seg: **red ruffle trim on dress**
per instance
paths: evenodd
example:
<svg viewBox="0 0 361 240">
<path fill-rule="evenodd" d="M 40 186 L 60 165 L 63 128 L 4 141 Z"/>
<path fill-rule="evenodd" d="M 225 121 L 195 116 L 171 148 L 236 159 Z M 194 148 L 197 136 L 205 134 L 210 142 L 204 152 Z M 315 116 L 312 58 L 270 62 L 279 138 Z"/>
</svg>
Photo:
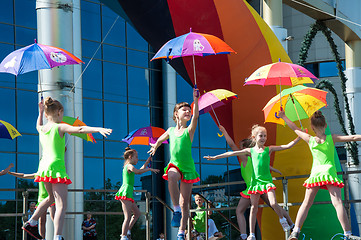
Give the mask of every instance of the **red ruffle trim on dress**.
<svg viewBox="0 0 361 240">
<path fill-rule="evenodd" d="M 168 180 L 168 170 L 171 168 L 176 168 L 177 170 L 181 175 L 181 181 L 187 183 L 195 183 L 201 180 L 200 179 L 198 176 L 196 179 L 192 179 L 188 180 L 184 179 L 182 172 L 180 171 L 178 167 L 171 163 L 168 166 L 168 167 L 165 174 L 161 177 L 163 177 L 163 179 Z"/>
<path fill-rule="evenodd" d="M 250 191 L 249 189 L 248 194 L 263 194 L 267 193 L 271 190 L 275 190 L 277 188 L 275 187 L 270 187 L 265 190 L 261 191 L 258 190 L 254 191 Z"/>
<path fill-rule="evenodd" d="M 250 199 L 250 196 L 248 195 L 246 195 L 242 192 L 240 192 L 240 194 L 243 198 Z"/>
<path fill-rule="evenodd" d="M 72 183 L 72 181 L 70 179 L 66 178 L 59 178 L 61 177 L 55 178 L 49 177 L 45 176 L 45 177 L 36 176 L 35 180 L 33 181 L 36 182 L 47 182 L 55 184 L 58 183 L 63 183 L 68 185 Z"/>
<path fill-rule="evenodd" d="M 115 196 L 115 199 L 118 200 L 124 200 L 131 201 L 133 204 L 135 202 L 134 199 L 125 197 L 126 196 Z"/>
<path fill-rule="evenodd" d="M 344 187 L 344 183 L 339 182 L 335 181 L 324 181 L 320 182 L 316 182 L 311 184 L 307 183 L 304 183 L 303 186 L 307 188 L 309 188 L 318 187 L 318 186 L 322 189 L 328 190 L 327 185 L 332 185 L 337 187 L 342 188 Z"/>
</svg>

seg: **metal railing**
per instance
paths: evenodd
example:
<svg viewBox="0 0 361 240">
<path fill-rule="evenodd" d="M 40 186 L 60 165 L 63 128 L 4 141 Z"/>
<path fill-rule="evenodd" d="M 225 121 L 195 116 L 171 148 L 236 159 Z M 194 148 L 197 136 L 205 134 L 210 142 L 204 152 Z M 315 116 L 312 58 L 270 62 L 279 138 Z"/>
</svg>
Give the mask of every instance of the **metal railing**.
<svg viewBox="0 0 361 240">
<path fill-rule="evenodd" d="M 153 200 L 160 202 L 163 206 L 164 220 L 164 229 L 165 239 L 167 239 L 167 210 L 174 212 L 173 209 L 163 200 L 156 196 L 152 196 L 147 190 L 135 190 L 135 192 L 140 192 L 145 194 L 145 212 L 140 213 L 145 216 L 146 230 L 146 239 L 149 240 L 151 239 L 150 205 Z M 288 199 L 288 181 L 297 179 L 306 178 L 310 175 L 298 175 L 296 176 L 286 176 L 273 178 L 274 181 L 282 181 L 283 189 L 283 202 L 278 204 L 288 211 L 289 207 L 301 205 L 302 202 L 296 202 L 290 203 Z M 22 192 L 23 200 L 23 213 L 0 213 L 0 217 L 13 217 L 22 216 L 23 220 L 27 221 L 27 211 L 29 192 L 38 192 L 38 189 L 0 189 L 0 192 L 9 191 Z M 352 174 L 359 174 L 361 171 L 346 171 L 338 172 L 338 175 L 342 175 L 345 184 L 344 191 L 344 198 L 343 202 L 350 220 L 350 215 L 351 203 L 361 203 L 361 199 L 350 200 L 349 197 L 350 196 L 348 182 L 348 176 Z M 238 226 L 221 213 L 222 211 L 235 210 L 237 207 L 225 207 L 217 208 L 201 195 L 206 201 L 206 209 L 190 209 L 190 213 L 195 212 L 206 211 L 208 220 L 208 211 L 215 211 L 221 214 L 222 217 L 235 229 L 239 231 Z M 232 182 L 197 185 L 193 186 L 193 189 L 204 189 L 224 187 L 234 185 L 244 184 L 244 181 L 236 181 Z M 66 212 L 66 214 L 82 214 L 82 215 L 90 213 L 93 215 L 123 215 L 123 212 L 91 212 L 88 211 L 84 212 Z M 116 193 L 118 190 L 90 189 L 92 190 L 76 189 L 69 189 L 68 192 L 86 192 L 109 193 Z M 313 204 L 332 204 L 331 201 L 317 201 Z M 263 204 L 258 206 L 261 208 L 270 206 Z M 190 233 L 190 222 L 188 220 L 188 232 Z M 23 239 L 26 240 L 26 235 L 23 230 Z M 208 229 L 208 221 L 206 221 L 206 229 Z M 206 239 L 208 239 L 208 231 L 206 231 Z M 192 234 L 188 234 L 188 240 L 191 240 L 190 235 Z M 285 239 L 289 236 L 286 234 Z M 356 239 L 361 239 L 361 238 L 353 238 Z"/>
</svg>

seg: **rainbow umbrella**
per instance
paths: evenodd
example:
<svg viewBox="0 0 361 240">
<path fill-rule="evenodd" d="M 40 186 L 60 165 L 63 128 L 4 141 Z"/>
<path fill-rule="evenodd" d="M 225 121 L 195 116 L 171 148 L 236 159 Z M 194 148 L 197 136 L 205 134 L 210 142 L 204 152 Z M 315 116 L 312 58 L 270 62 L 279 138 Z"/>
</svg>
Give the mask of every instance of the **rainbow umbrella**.
<svg viewBox="0 0 361 240">
<path fill-rule="evenodd" d="M 79 127 L 80 126 L 87 126 L 86 124 L 77 118 L 70 117 L 66 116 L 64 116 L 62 122 L 63 123 L 73 126 Z M 96 141 L 92 135 L 91 133 L 85 134 L 87 133 L 73 133 L 69 135 L 71 135 L 79 137 L 87 141 L 92 141 L 90 142 L 96 143 Z"/>
<path fill-rule="evenodd" d="M 128 145 L 149 145 L 149 143 L 155 144 L 157 140 L 165 131 L 164 129 L 157 127 L 149 126 L 147 127 L 139 128 L 129 133 L 126 137 L 122 139 L 122 141 L 128 143 Z M 164 141 L 163 143 L 168 143 L 168 141 Z"/>
<path fill-rule="evenodd" d="M 222 89 L 217 89 L 205 93 L 201 96 L 200 97 L 198 101 L 199 109 L 199 113 L 200 115 L 208 112 L 213 111 L 215 117 L 219 127 L 220 123 L 217 116 L 217 115 L 213 109 L 224 105 L 230 101 L 237 98 L 237 94 L 234 93 L 228 90 Z M 222 135 L 218 134 L 220 137 L 224 135 Z M 194 104 L 195 103 L 192 103 L 192 108 Z"/>
<path fill-rule="evenodd" d="M 189 33 L 188 33 L 172 39 L 163 45 L 151 60 L 159 59 L 163 58 L 168 60 L 175 58 L 188 56 L 192 56 L 193 60 L 193 71 L 194 73 L 195 89 L 197 84 L 196 80 L 195 61 L 194 56 L 204 56 L 221 54 L 225 54 L 236 53 L 233 49 L 222 40 L 215 36 L 207 34 L 192 32 L 191 28 Z"/>
<path fill-rule="evenodd" d="M 277 117 L 277 113 L 281 106 L 281 101 L 285 104 L 283 105 L 286 116 L 292 121 L 299 121 L 302 128 L 303 128 L 301 121 L 301 119 L 306 119 L 310 117 L 314 112 L 327 105 L 326 96 L 328 92 L 318 89 L 314 88 L 306 87 L 302 85 L 298 85 L 284 90 L 279 94 L 273 97 L 266 105 L 263 109 L 265 120 L 265 122 L 272 122 L 285 125 L 283 119 Z M 282 96 L 280 101 L 280 95 Z"/>
<path fill-rule="evenodd" d="M 0 120 L 0 138 L 13 139 L 16 137 L 21 136 L 21 135 L 11 124 L 4 121 Z"/>
</svg>

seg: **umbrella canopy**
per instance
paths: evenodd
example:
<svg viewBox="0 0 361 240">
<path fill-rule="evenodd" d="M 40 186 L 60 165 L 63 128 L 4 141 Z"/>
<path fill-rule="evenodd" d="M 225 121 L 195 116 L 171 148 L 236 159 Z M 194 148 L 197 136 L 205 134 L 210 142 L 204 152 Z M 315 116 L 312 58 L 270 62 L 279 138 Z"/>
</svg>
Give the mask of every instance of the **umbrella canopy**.
<svg viewBox="0 0 361 240">
<path fill-rule="evenodd" d="M 237 98 L 237 94 L 234 93 L 230 91 L 223 89 L 218 89 L 207 92 L 201 96 L 200 97 L 198 101 L 199 109 L 199 114 L 203 114 L 208 112 L 212 110 L 213 107 L 213 109 L 226 104 L 227 102 Z M 192 103 L 192 107 L 193 105 L 195 103 Z"/>
<path fill-rule="evenodd" d="M 291 121 L 295 121 L 309 118 L 314 112 L 327 105 L 326 97 L 327 91 L 320 90 L 315 88 L 306 87 L 301 85 L 297 86 L 286 89 L 281 92 L 282 99 L 281 99 L 284 110 L 286 115 Z M 276 114 L 280 109 L 280 93 L 271 99 L 266 105 L 263 109 L 265 118 L 265 122 L 272 122 L 285 125 L 285 122 L 281 118 L 277 118 Z"/>
<path fill-rule="evenodd" d="M 79 127 L 80 126 L 87 126 L 86 124 L 77 118 L 70 117 L 66 116 L 64 116 L 62 122 L 63 123 L 73 126 Z M 87 141 L 89 141 L 95 143 L 97 143 L 96 142 L 94 138 L 91 133 L 85 134 L 87 133 L 73 133 L 69 135 L 71 135 L 79 137 Z"/>
<path fill-rule="evenodd" d="M 161 47 L 160 49 L 150 61 L 162 58 L 171 59 L 180 57 L 191 56 L 204 56 L 220 54 L 225 54 L 236 53 L 233 49 L 222 40 L 215 36 L 207 34 L 193 32 L 191 31 L 188 33 L 180 36 L 170 40 Z"/>
<path fill-rule="evenodd" d="M 4 121 L 0 120 L 0 138 L 13 139 L 16 137 L 21 136 L 21 135 L 11 124 Z"/>
<path fill-rule="evenodd" d="M 252 73 L 250 77 L 246 79 L 244 85 L 259 85 L 263 86 L 270 85 L 283 85 L 294 86 L 302 84 L 313 83 L 313 80 L 318 80 L 313 74 L 303 67 L 298 65 L 284 62 L 277 62 L 260 67 L 256 71 Z"/>
<path fill-rule="evenodd" d="M 128 143 L 128 145 L 149 145 L 149 143 L 155 144 L 157 140 L 165 131 L 164 129 L 158 127 L 148 126 L 149 127 L 145 127 L 137 129 L 129 133 L 126 137 L 122 139 L 122 141 Z M 168 143 L 168 141 L 164 141 L 163 143 Z"/>
<path fill-rule="evenodd" d="M 22 74 L 28 72 L 43 69 L 50 69 L 54 67 L 65 65 L 78 64 L 82 63 L 82 61 L 74 55 L 63 49 L 56 47 L 35 43 L 33 44 L 17 50 L 11 53 L 4 58 L 0 65 L 0 72 L 4 72 L 9 73 L 16 75 Z"/>
</svg>

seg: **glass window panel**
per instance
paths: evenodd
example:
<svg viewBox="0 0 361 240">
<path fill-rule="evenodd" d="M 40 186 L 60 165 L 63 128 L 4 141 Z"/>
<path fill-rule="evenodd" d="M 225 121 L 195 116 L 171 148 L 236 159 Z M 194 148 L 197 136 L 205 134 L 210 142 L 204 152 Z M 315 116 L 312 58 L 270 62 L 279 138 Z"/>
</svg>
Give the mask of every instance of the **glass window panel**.
<svg viewBox="0 0 361 240">
<path fill-rule="evenodd" d="M 121 158 L 123 155 L 123 153 L 127 145 L 126 143 L 122 142 L 112 142 L 108 141 L 106 142 L 105 143 L 105 156 L 108 158 Z"/>
<path fill-rule="evenodd" d="M 8 0 L 6 1 L 2 1 L 2 7 L 0 9 L 0 21 L 3 22 L 9 23 L 13 23 L 13 0 Z"/>
<path fill-rule="evenodd" d="M 7 104 L 2 104 L 2 105 L 0 109 L 0 120 L 2 120 L 8 122 L 14 126 L 15 127 L 16 127 L 15 122 L 15 91 L 10 89 L 6 89 L 0 88 L 0 101 Z"/>
<path fill-rule="evenodd" d="M 1 153 L 0 154 L 1 163 L 0 168 L 1 169 L 0 171 L 8 167 L 10 163 L 13 163 L 15 166 L 16 161 L 15 154 Z M 11 188 L 15 188 L 15 177 L 12 176 L 7 174 L 8 175 L 1 176 L 0 187 L 1 188 L 7 188 L 7 189 Z M 0 191 L 0 199 L 15 199 L 15 193 L 11 191 L 11 192 L 4 191 Z M 12 168 L 11 171 L 15 171 L 16 168 Z"/>
<path fill-rule="evenodd" d="M 15 43 L 14 42 L 14 27 L 10 25 L 4 24 L 0 24 L 0 32 L 3 33 L 7 33 L 1 35 L 1 42 Z M 0 11 L 1 13 L 1 9 Z M 1 16 L 0 18 L 1 20 Z"/>
<path fill-rule="evenodd" d="M 19 152 L 35 153 L 38 154 L 39 152 L 39 137 L 35 135 L 22 135 L 22 136 L 17 138 L 18 153 Z"/>
<path fill-rule="evenodd" d="M 128 67 L 128 90 L 129 102 L 133 103 L 149 105 L 149 74 L 148 70 L 139 68 L 132 67 Z"/>
<path fill-rule="evenodd" d="M 139 160 L 143 160 L 144 161 L 148 159 L 149 155 L 147 152 L 149 151 L 150 147 L 151 146 L 141 145 L 132 145 L 130 146 L 133 150 L 134 148 L 138 153 L 138 158 Z M 139 167 L 143 166 L 141 165 L 138 164 L 139 165 Z M 143 165 L 144 163 L 144 162 L 142 163 Z"/>
<path fill-rule="evenodd" d="M 21 173 L 31 174 L 37 172 L 39 164 L 39 155 L 31 154 L 18 154 L 18 160 L 17 171 Z M 32 179 L 31 182 L 34 182 Z"/>
<path fill-rule="evenodd" d="M 146 51 L 148 51 L 148 44 L 139 34 L 131 25 L 127 24 L 127 47 L 130 48 Z"/>
<path fill-rule="evenodd" d="M 187 83 L 178 73 L 177 76 L 177 102 L 187 102 L 191 104 L 193 101 L 193 90 L 192 86 Z"/>
<path fill-rule="evenodd" d="M 0 88 L 1 86 L 10 87 L 15 87 L 15 76 L 11 74 L 7 73 L 0 73 Z M 1 61 L 9 54 L 14 51 L 14 47 L 13 45 L 5 44 L 1 44 L 0 42 L 0 57 Z"/>
<path fill-rule="evenodd" d="M 200 151 L 199 153 L 199 148 L 192 148 L 192 157 L 195 163 L 199 163 L 199 155 Z"/>
<path fill-rule="evenodd" d="M 129 131 L 132 131 L 139 128 L 150 126 L 150 114 L 149 107 L 145 107 L 136 105 L 129 105 Z"/>
<path fill-rule="evenodd" d="M 221 133 L 218 128 L 216 123 L 215 123 L 210 115 L 211 114 L 204 114 L 200 116 L 200 127 L 199 125 L 201 140 L 200 138 L 201 143 L 201 147 L 226 148 L 226 142 L 224 138 L 222 137 L 218 137 L 217 133 Z"/>
<path fill-rule="evenodd" d="M 85 142 L 84 142 L 83 146 L 84 152 L 84 156 L 91 157 L 103 157 L 103 141 L 97 141 L 97 143 Z M 94 138 L 94 135 L 98 135 L 96 134 L 93 135 Z"/>
<path fill-rule="evenodd" d="M 100 22 L 101 24 L 100 15 L 100 6 L 99 4 L 83 1 L 81 1 L 81 10 L 82 34 L 82 38 L 92 40 L 99 41 L 100 43 L 101 39 L 101 29 Z"/>
<path fill-rule="evenodd" d="M 84 121 L 88 126 L 101 127 L 103 126 L 103 110 L 102 101 L 97 100 L 83 99 L 83 119 Z M 92 136 L 94 136 L 94 138 L 102 138 L 102 136 L 96 133 Z"/>
<path fill-rule="evenodd" d="M 110 140 L 116 140 L 120 141 L 122 139 L 128 134 L 127 123 L 127 106 L 126 104 L 110 102 L 104 102 L 104 127 L 109 128 L 113 129 L 113 130 L 112 134 L 107 138 Z"/>
<path fill-rule="evenodd" d="M 338 76 L 338 70 L 336 64 L 336 62 L 321 62 L 323 63 L 319 63 L 319 77 L 327 77 Z"/>
<path fill-rule="evenodd" d="M 32 90 L 36 92 L 38 91 L 38 71 L 31 71 L 33 72 L 28 72 L 24 74 L 18 75 L 16 79 L 17 83 L 17 87 L 20 89 L 27 89 Z M 37 94 L 35 93 L 34 93 L 35 95 Z"/>
<path fill-rule="evenodd" d="M 124 161 L 119 159 L 106 159 L 105 162 L 106 166 L 105 167 L 105 177 L 106 179 L 113 187 L 119 183 L 118 185 L 122 183 L 122 173 Z"/>
<path fill-rule="evenodd" d="M 104 98 L 109 100 L 125 102 L 127 101 L 127 96 L 126 73 L 126 66 L 124 65 L 117 64 L 105 62 L 103 62 L 103 66 L 104 86 Z"/>
<path fill-rule="evenodd" d="M 135 174 L 134 181 L 134 186 L 135 190 L 145 190 L 149 189 L 149 181 L 151 181 L 151 177 L 150 179 L 145 176 L 151 176 L 151 172 L 145 172 L 147 173 L 139 174 Z M 144 161 L 138 161 L 138 164 L 135 166 L 138 170 L 142 165 L 143 167 Z M 140 180 L 143 178 L 143 181 Z"/>
<path fill-rule="evenodd" d="M 97 189 L 103 189 L 104 187 L 104 178 L 103 159 L 99 158 L 84 158 L 84 189 L 88 189 L 92 188 Z"/>
<path fill-rule="evenodd" d="M 96 60 L 92 60 L 88 67 L 85 71 L 82 78 L 83 86 L 83 97 L 97 98 L 100 99 L 102 98 L 102 64 L 101 62 Z M 84 67 L 88 64 L 89 60 L 90 59 L 84 59 L 82 60 L 86 63 L 82 66 Z"/>
<path fill-rule="evenodd" d="M 215 183 L 219 183 L 224 182 L 224 175 L 227 174 L 227 166 L 225 165 L 202 164 L 201 167 L 201 179 L 202 183 L 201 184 Z"/>
<path fill-rule="evenodd" d="M 37 31 L 32 29 L 24 28 L 20 27 L 16 27 L 16 43 L 22 45 L 26 46 L 34 43 L 34 39 L 38 38 L 37 37 Z M 22 46 L 17 46 L 18 49 L 24 47 Z"/>
<path fill-rule="evenodd" d="M 103 39 L 108 32 L 110 33 L 108 35 L 104 42 L 120 46 L 125 46 L 125 21 L 120 16 L 117 20 L 115 24 L 111 30 L 110 29 L 118 15 L 114 13 L 114 12 L 104 5 L 103 4 L 102 11 L 102 19 L 103 35 Z"/>
<path fill-rule="evenodd" d="M 100 47 L 98 50 L 98 48 L 100 44 L 101 43 L 95 42 L 84 40 L 82 40 L 82 56 L 85 57 L 92 58 L 94 54 L 94 58 L 96 59 L 100 59 L 102 58 L 101 56 L 102 50 Z M 86 64 L 83 64 L 83 68 L 85 68 Z M 85 59 L 82 60 L 85 62 Z"/>
<path fill-rule="evenodd" d="M 20 132 L 33 133 L 37 133 L 36 126 L 36 122 L 38 115 L 38 98 L 37 93 L 25 91 L 18 91 L 17 94 L 17 111 L 18 129 Z"/>
<path fill-rule="evenodd" d="M 134 66 L 137 66 L 147 68 L 149 67 L 148 53 L 146 52 L 142 52 L 128 49 L 127 52 L 128 53 L 127 64 Z"/>
<path fill-rule="evenodd" d="M 37 26 L 36 5 L 36 1 L 15 1 L 15 20 L 17 25 L 20 25 L 32 28 L 36 28 Z"/>
<path fill-rule="evenodd" d="M 106 60 L 119 63 L 126 63 L 126 52 L 125 48 L 121 47 L 118 47 L 104 44 L 103 47 L 103 59 Z"/>
<path fill-rule="evenodd" d="M 204 163 L 209 163 L 226 164 L 227 162 L 227 158 L 223 158 L 212 161 L 209 161 L 202 157 L 207 156 L 213 156 L 218 155 L 222 153 L 224 153 L 227 151 L 224 149 L 207 149 L 201 148 L 201 162 Z"/>
</svg>

